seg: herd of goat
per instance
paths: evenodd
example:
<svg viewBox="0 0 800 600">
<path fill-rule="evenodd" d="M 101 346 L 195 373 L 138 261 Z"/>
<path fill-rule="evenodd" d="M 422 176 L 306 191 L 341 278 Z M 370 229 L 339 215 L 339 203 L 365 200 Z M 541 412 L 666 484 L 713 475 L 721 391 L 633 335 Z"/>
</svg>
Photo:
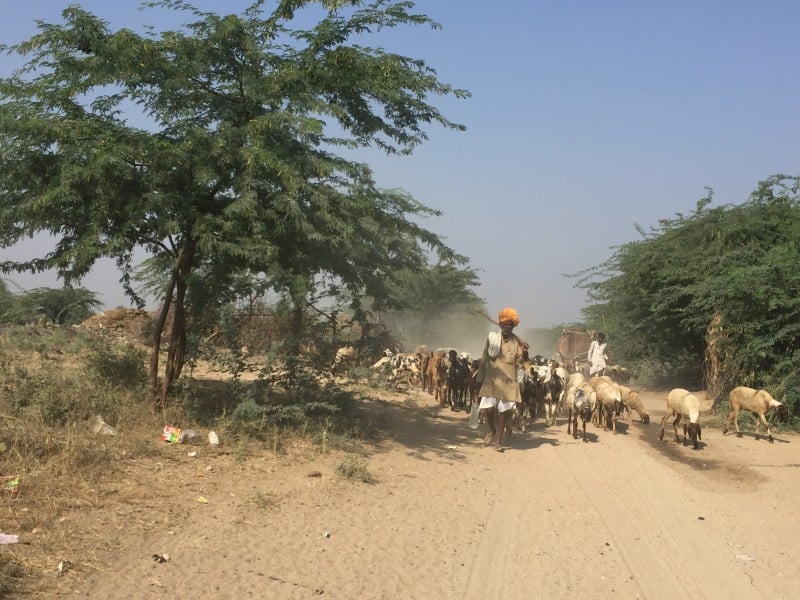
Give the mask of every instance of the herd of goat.
<svg viewBox="0 0 800 600">
<path fill-rule="evenodd" d="M 518 404 L 512 426 L 525 431 L 528 425 L 536 419 L 543 418 L 548 426 L 556 425 L 556 415 L 567 416 L 568 425 L 567 432 L 577 439 L 579 420 L 582 425 L 582 438 L 586 442 L 586 424 L 590 422 L 616 434 L 616 418 L 621 416 L 629 422 L 633 411 L 646 426 L 650 421 L 638 392 L 626 386 L 630 377 L 628 370 L 613 366 L 607 369 L 609 375 L 588 377 L 580 370 L 570 372 L 556 361 L 546 359 L 540 355 L 530 357 L 524 356 L 524 372 L 518 373 L 522 402 Z M 393 353 L 389 350 L 372 366 L 373 370 L 385 372 L 392 381 L 421 388 L 431 394 L 441 407 L 469 411 L 479 399 L 480 384 L 474 380 L 480 361 L 451 348 L 432 352 L 420 349 L 413 353 Z M 788 421 L 787 406 L 773 398 L 767 391 L 740 386 L 729 393 L 729 412 L 723 434 L 727 433 L 733 421 L 738 435 L 740 411 L 753 412 L 757 418 L 755 436 L 757 440 L 761 424 L 765 426 L 770 443 L 774 438 L 765 416 L 774 411 L 782 422 Z M 682 388 L 675 388 L 667 395 L 666 412 L 661 421 L 659 439 L 663 440 L 667 420 L 671 418 L 676 441 L 681 441 L 677 426 L 683 422 L 683 442 L 691 441 L 696 450 L 702 435 L 700 423 L 700 401 L 696 395 Z"/>
</svg>

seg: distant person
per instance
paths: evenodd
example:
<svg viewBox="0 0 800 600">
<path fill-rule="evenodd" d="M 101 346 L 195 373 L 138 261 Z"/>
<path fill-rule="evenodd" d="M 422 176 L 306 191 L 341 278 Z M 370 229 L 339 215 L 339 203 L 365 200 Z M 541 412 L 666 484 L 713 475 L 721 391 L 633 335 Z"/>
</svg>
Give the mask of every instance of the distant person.
<svg viewBox="0 0 800 600">
<path fill-rule="evenodd" d="M 590 363 L 590 377 L 595 376 L 602 376 L 605 374 L 606 362 L 608 359 L 608 349 L 605 334 L 601 332 L 597 334 L 597 337 L 591 343 L 588 351 L 587 358 Z"/>
<path fill-rule="evenodd" d="M 488 446 L 493 443 L 498 451 L 503 451 L 502 440 L 506 426 L 510 425 L 517 403 L 521 401 L 521 395 L 517 372 L 522 369 L 523 352 L 528 349 L 528 345 L 513 334 L 513 330 L 519 323 L 518 312 L 512 308 L 505 308 L 499 314 L 500 332 L 491 332 L 487 338 L 480 365 L 475 377 L 476 381 L 481 384 L 479 394 L 481 398 L 479 408 L 484 411 L 490 430 L 484 438 L 484 445 Z"/>
</svg>

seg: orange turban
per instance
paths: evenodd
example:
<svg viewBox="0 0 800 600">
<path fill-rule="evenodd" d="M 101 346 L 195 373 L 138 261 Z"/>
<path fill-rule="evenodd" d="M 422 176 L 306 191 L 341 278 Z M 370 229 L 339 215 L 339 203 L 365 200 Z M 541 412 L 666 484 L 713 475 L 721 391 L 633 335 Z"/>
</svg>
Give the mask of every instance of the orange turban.
<svg viewBox="0 0 800 600">
<path fill-rule="evenodd" d="M 516 310 L 512 308 L 505 308 L 500 311 L 498 319 L 499 323 L 507 322 L 511 322 L 516 327 L 520 322 L 518 314 Z"/>
</svg>

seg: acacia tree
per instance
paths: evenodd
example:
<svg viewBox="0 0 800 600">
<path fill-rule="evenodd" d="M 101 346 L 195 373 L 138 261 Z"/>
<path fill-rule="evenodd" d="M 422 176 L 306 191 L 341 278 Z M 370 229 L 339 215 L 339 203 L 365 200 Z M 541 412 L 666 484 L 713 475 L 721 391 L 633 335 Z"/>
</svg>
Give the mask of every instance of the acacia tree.
<svg viewBox="0 0 800 600">
<path fill-rule="evenodd" d="M 409 153 L 426 138 L 424 127 L 432 123 L 459 130 L 428 101 L 431 95 L 469 95 L 442 82 L 424 61 L 358 45 L 357 41 L 386 28 L 408 25 L 439 26 L 426 16 L 414 13 L 412 2 L 337 0 L 257 0 L 241 14 L 220 15 L 201 11 L 181 0 L 150 2 L 149 8 L 185 11 L 191 21 L 178 30 L 143 35 L 127 29 L 111 31 L 107 23 L 74 5 L 63 10 L 61 24 L 39 22 L 37 35 L 5 50 L 23 55 L 29 62 L 0 83 L 0 243 L 4 248 L 40 231 L 56 237 L 55 249 L 30 261 L 1 263 L 3 272 L 54 269 L 66 283 L 82 278 L 100 257 L 115 257 L 122 274 L 121 283 L 134 301 L 144 304 L 131 285 L 134 251 L 140 248 L 169 266 L 150 362 L 150 384 L 156 396 L 160 334 L 171 311 L 173 318 L 161 395 L 162 403 L 184 364 L 191 289 L 226 290 L 237 273 L 276 273 L 296 296 L 317 274 L 329 273 L 358 295 L 382 293 L 384 275 L 398 268 L 424 266 L 426 251 L 458 259 L 439 237 L 416 224 L 410 217 L 438 214 L 399 191 L 378 189 L 368 166 L 335 153 L 372 145 L 390 153 Z M 314 8 L 322 17 L 308 30 L 291 28 L 296 11 Z"/>
</svg>

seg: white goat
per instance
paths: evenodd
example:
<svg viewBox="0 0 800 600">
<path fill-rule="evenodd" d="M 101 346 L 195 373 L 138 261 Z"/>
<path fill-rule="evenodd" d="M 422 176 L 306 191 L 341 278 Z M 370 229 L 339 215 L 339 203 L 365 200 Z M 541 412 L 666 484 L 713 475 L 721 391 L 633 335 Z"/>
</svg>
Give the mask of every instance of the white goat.
<svg viewBox="0 0 800 600">
<path fill-rule="evenodd" d="M 562 385 L 559 396 L 556 400 L 559 408 L 564 404 L 566 397 L 566 391 L 571 374 L 567 371 L 568 370 L 557 363 L 554 363 L 551 368 L 554 375 L 558 376 L 562 383 Z"/>
<path fill-rule="evenodd" d="M 556 362 L 547 367 L 550 373 L 546 380 L 545 387 L 544 405 L 545 411 L 545 419 L 548 426 L 556 424 L 556 414 L 559 407 L 563 405 L 569 376 L 568 372 Z"/>
<path fill-rule="evenodd" d="M 778 415 L 780 420 L 784 422 L 788 421 L 788 411 L 785 404 L 776 400 L 765 390 L 758 390 L 744 386 L 740 386 L 733 389 L 729 395 L 729 410 L 723 435 L 728 432 L 731 420 L 734 421 L 737 434 L 741 436 L 738 421 L 740 410 L 746 410 L 757 414 L 755 436 L 757 440 L 760 426 L 763 423 L 767 430 L 768 438 L 770 442 L 774 441 L 765 415 L 774 410 Z"/>
<path fill-rule="evenodd" d="M 650 423 L 650 416 L 644 410 L 643 404 L 639 393 L 623 385 L 618 385 L 622 396 L 623 408 L 627 413 L 629 419 L 632 410 L 637 413 L 642 423 L 646 425 Z"/>
<path fill-rule="evenodd" d="M 590 379 L 589 384 L 593 387 L 596 392 L 597 400 L 597 412 L 598 426 L 612 430 L 616 435 L 615 416 L 621 408 L 622 404 L 621 392 L 617 383 L 606 377 L 599 377 L 595 376 Z"/>
<path fill-rule="evenodd" d="M 564 398 L 573 398 L 574 396 L 575 390 L 586 382 L 586 380 L 583 374 L 579 372 L 575 372 L 568 375 L 568 376 L 565 388 Z M 563 417 L 564 411 L 569 408 L 567 406 L 563 406 L 559 412 Z"/>
<path fill-rule="evenodd" d="M 687 439 L 687 433 L 693 444 L 695 450 L 698 448 L 698 439 L 702 440 L 701 433 L 701 428 L 699 423 L 700 403 L 698 397 L 686 390 L 681 388 L 676 388 L 669 392 L 667 399 L 667 411 L 662 420 L 659 436 L 659 440 L 663 440 L 666 421 L 671 416 L 675 416 L 673 423 L 674 432 L 676 441 L 680 441 L 677 429 L 677 425 L 683 417 L 687 422 L 683 423 L 684 435 L 683 443 L 685 444 Z"/>
<path fill-rule="evenodd" d="M 581 387 L 575 388 L 573 394 L 567 397 L 566 402 L 569 406 L 568 423 L 568 436 L 571 432 L 575 440 L 578 436 L 578 415 L 581 419 L 583 428 L 582 438 L 585 443 L 587 441 L 586 434 L 586 423 L 591 420 L 593 410 L 592 403 L 585 393 L 584 388 L 593 389 L 584 383 Z"/>
</svg>

